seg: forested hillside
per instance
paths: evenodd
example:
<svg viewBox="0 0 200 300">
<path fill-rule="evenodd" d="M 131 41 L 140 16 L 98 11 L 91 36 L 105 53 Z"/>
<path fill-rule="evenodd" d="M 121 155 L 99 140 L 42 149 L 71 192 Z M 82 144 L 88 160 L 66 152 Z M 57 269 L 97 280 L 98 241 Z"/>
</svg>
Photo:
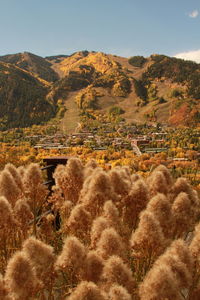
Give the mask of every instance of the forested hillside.
<svg viewBox="0 0 200 300">
<path fill-rule="evenodd" d="M 46 121 L 55 114 L 55 105 L 49 102 L 45 98 L 49 87 L 42 82 L 33 76 L 29 73 L 22 70 L 15 66 L 10 64 L 0 63 L 0 129 L 2 130 L 13 127 L 22 127 L 29 126 L 33 124 L 38 124 L 42 122 Z"/>
<path fill-rule="evenodd" d="M 20 53 L 12 55 L 10 55 L 0 56 L 0 61 L 13 64 L 23 69 L 36 74 L 41 78 L 47 81 L 52 82 L 58 80 L 58 76 L 56 72 L 51 68 L 51 63 L 39 56 L 32 54 L 33 53 L 23 52 L 25 53 Z"/>
</svg>

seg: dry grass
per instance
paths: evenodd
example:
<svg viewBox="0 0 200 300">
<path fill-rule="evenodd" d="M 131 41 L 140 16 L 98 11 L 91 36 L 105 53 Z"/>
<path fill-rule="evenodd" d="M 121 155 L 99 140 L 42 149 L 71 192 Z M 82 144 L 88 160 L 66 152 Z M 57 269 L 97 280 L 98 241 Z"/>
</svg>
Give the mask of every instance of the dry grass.
<svg viewBox="0 0 200 300">
<path fill-rule="evenodd" d="M 43 184 L 42 174 L 38 165 L 32 164 L 20 171 L 11 165 L 7 165 L 0 175 L 0 272 L 2 276 L 0 280 L 0 299 L 11 300 L 57 299 L 102 300 L 195 300 L 199 299 L 200 283 L 199 285 L 200 268 L 199 233 L 200 201 L 196 193 L 185 179 L 180 178 L 175 181 L 167 169 L 163 166 L 157 167 L 145 181 L 131 174 L 128 168 L 116 168 L 107 172 L 103 171 L 94 161 L 84 166 L 79 159 L 71 158 L 66 166 L 58 166 L 54 175 L 56 183 L 50 195 Z"/>
</svg>

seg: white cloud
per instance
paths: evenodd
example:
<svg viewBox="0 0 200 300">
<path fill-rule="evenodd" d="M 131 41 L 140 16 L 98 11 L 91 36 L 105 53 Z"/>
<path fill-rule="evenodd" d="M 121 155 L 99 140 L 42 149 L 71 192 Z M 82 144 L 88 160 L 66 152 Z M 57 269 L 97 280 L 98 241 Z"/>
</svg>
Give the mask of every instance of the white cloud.
<svg viewBox="0 0 200 300">
<path fill-rule="evenodd" d="M 193 50 L 195 51 L 191 51 L 179 53 L 173 56 L 177 58 L 181 58 L 185 60 L 190 60 L 195 62 L 200 63 L 200 50 Z"/>
<path fill-rule="evenodd" d="M 195 18 L 199 15 L 199 11 L 198 10 L 194 10 L 188 14 L 190 16 L 188 17 Z"/>
</svg>

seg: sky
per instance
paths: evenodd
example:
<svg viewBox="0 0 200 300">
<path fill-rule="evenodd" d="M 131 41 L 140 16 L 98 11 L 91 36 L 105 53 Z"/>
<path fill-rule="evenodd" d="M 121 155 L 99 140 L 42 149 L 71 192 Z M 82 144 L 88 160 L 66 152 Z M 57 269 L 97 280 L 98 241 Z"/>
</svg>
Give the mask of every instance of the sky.
<svg viewBox="0 0 200 300">
<path fill-rule="evenodd" d="M 155 53 L 178 57 L 187 59 L 194 60 L 200 63 L 200 0 L 106 0 L 0 0 L 0 55 L 10 54 L 27 51 L 42 56 L 46 56 L 62 54 L 68 55 L 80 50 L 97 51 L 114 54 L 126 57 L 138 55 L 148 56 Z"/>
</svg>

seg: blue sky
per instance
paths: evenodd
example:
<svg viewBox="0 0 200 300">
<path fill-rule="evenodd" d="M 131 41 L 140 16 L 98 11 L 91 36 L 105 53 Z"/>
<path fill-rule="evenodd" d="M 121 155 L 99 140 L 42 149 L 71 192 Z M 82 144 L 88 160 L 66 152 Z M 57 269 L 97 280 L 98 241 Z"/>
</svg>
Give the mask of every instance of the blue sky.
<svg viewBox="0 0 200 300">
<path fill-rule="evenodd" d="M 76 51 L 83 50 L 90 50 L 106 52 L 128 57 L 136 55 L 141 55 L 148 56 L 153 53 L 158 53 L 172 56 L 174 55 L 185 56 L 190 59 L 200 60 L 200 1 L 194 0 L 107 0 L 0 0 L 0 55 L 28 51 L 42 56 L 60 54 L 70 54 Z"/>
</svg>

